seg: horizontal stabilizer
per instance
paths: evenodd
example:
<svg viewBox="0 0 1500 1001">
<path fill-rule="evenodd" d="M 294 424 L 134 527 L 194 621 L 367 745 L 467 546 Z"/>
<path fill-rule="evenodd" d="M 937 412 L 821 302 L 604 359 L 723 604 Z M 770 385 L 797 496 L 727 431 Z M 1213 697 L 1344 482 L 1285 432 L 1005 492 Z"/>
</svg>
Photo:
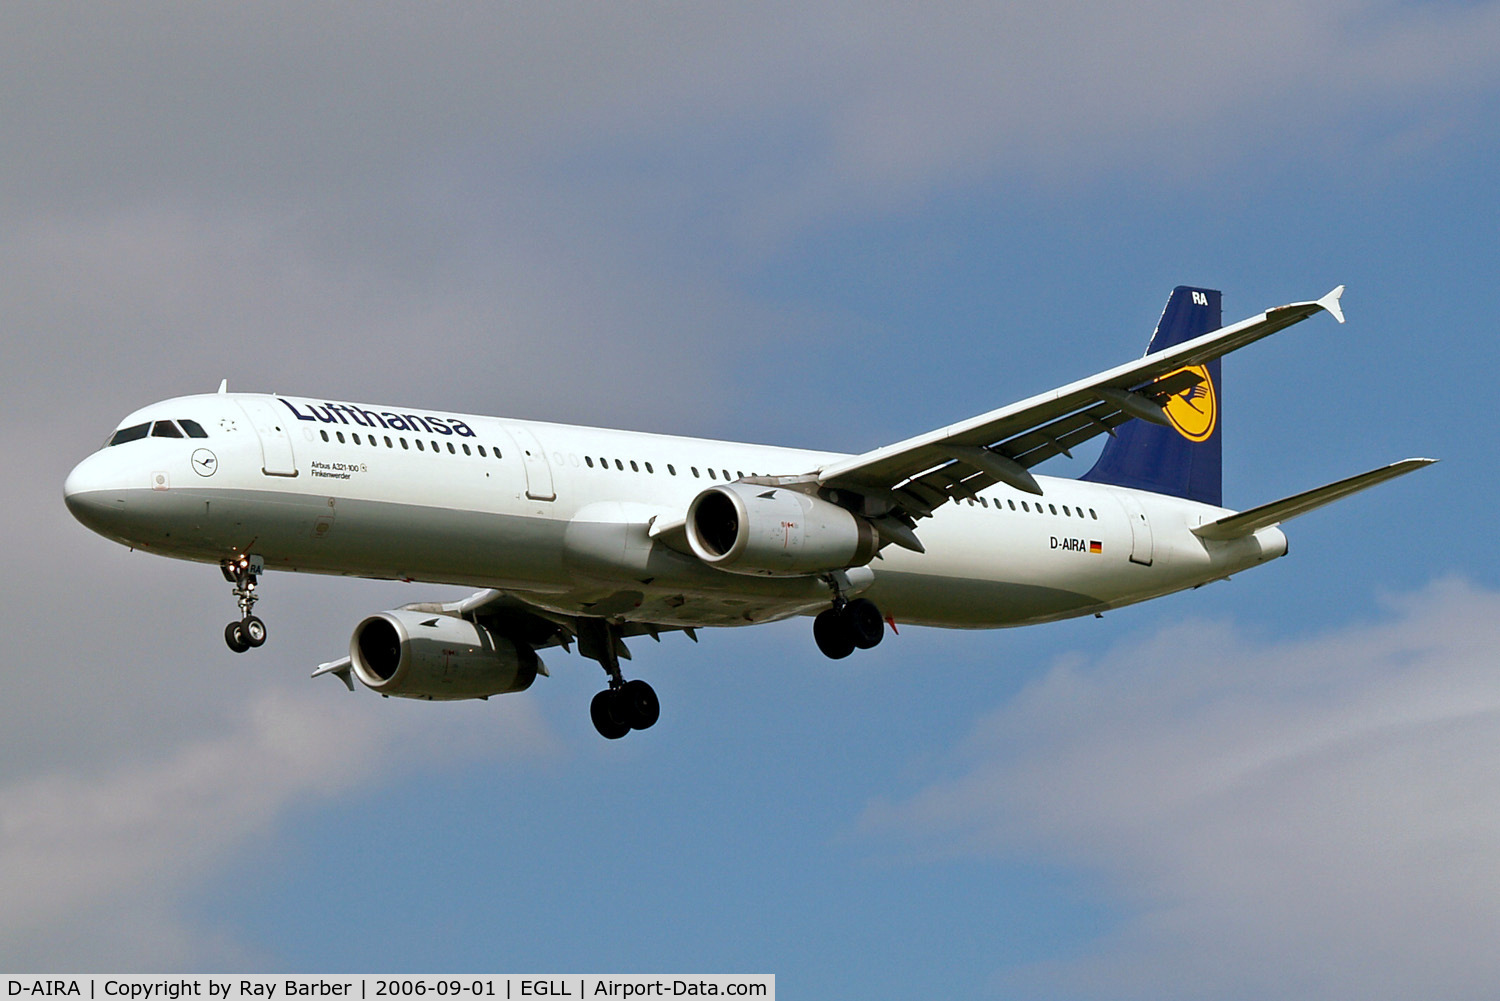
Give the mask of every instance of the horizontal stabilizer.
<svg viewBox="0 0 1500 1001">
<path fill-rule="evenodd" d="M 1260 529 L 1275 525 L 1375 485 L 1431 464 L 1438 460 L 1426 458 L 1410 458 L 1217 520 L 1193 529 L 1195 535 L 1208 540 L 1228 540 L 1249 535 Z"/>
</svg>

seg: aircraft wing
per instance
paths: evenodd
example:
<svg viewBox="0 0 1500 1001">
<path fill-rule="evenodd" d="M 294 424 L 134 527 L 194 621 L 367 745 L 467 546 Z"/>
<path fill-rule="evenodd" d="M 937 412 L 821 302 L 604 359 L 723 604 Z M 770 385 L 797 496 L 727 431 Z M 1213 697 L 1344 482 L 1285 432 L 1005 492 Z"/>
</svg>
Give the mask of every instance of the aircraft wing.
<svg viewBox="0 0 1500 1001">
<path fill-rule="evenodd" d="M 580 632 L 579 617 L 547 611 L 510 592 L 490 589 L 477 592 L 460 601 L 435 605 L 409 605 L 405 607 L 428 611 L 439 611 L 472 620 L 499 634 L 524 643 L 536 650 L 560 645 L 567 651 Z M 618 624 L 619 637 L 628 638 L 646 635 L 658 640 L 661 633 L 682 631 L 696 642 L 696 630 L 689 628 L 631 621 Z M 602 603 L 589 609 L 588 617 L 608 616 L 614 613 Z M 629 650 L 620 649 L 620 656 L 630 660 Z"/>
<path fill-rule="evenodd" d="M 525 644 L 535 650 L 560 646 L 571 653 L 571 645 L 583 631 L 578 617 L 554 614 L 531 604 L 521 597 L 502 590 L 486 589 L 454 602 L 420 602 L 401 606 L 406 610 L 449 615 L 474 621 L 497 634 Z M 690 627 L 666 626 L 637 622 L 626 622 L 616 626 L 615 653 L 623 659 L 631 659 L 622 639 L 646 635 L 658 640 L 661 633 L 681 631 L 697 643 L 696 629 Z M 351 658 L 346 656 L 338 660 L 320 664 L 310 677 L 333 675 L 354 692 Z M 586 635 L 580 651 L 589 656 Z M 540 665 L 539 674 L 547 675 L 546 666 Z"/>
<path fill-rule="evenodd" d="M 818 484 L 864 494 L 874 525 L 888 541 L 921 551 L 912 529 L 913 519 L 928 516 L 941 504 L 1000 482 L 1038 495 L 1043 491 L 1028 469 L 1057 454 L 1070 455 L 1070 448 L 1135 418 L 1166 424 L 1165 401 L 1202 380 L 1187 367 L 1200 365 L 1326 310 L 1343 323 L 1339 300 L 1345 288 L 1341 285 L 1319 300 L 1288 304 L 1026 400 L 927 433 L 830 464 L 816 472 Z"/>
</svg>

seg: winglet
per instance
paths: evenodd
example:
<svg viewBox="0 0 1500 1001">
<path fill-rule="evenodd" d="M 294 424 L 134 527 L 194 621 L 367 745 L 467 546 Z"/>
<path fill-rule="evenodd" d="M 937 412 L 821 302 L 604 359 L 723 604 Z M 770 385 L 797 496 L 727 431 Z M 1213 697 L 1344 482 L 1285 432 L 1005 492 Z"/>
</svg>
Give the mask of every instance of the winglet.
<svg viewBox="0 0 1500 1001">
<path fill-rule="evenodd" d="M 1340 299 L 1345 290 L 1345 285 L 1340 285 L 1331 291 L 1321 299 L 1317 300 L 1316 304 L 1331 313 L 1338 323 L 1342 324 L 1346 321 L 1340 305 Z"/>
<path fill-rule="evenodd" d="M 327 674 L 332 674 L 344 683 L 350 692 L 355 691 L 351 675 L 352 667 L 350 658 L 346 657 L 337 661 L 320 664 L 318 669 L 310 676 L 314 678 Z"/>
</svg>

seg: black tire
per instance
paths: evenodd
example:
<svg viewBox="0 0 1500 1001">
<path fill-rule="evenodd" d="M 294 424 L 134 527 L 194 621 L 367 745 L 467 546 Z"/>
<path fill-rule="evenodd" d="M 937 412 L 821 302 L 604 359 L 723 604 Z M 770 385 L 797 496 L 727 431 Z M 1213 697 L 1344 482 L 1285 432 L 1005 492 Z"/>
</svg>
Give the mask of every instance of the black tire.
<svg viewBox="0 0 1500 1001">
<path fill-rule="evenodd" d="M 639 730 L 648 729 L 658 721 L 660 713 L 660 706 L 658 698 L 652 687 L 643 680 L 636 679 L 624 683 L 617 695 L 617 704 L 625 721 L 632 729 Z"/>
<path fill-rule="evenodd" d="M 854 645 L 860 649 L 871 649 L 880 643 L 883 637 L 885 626 L 884 620 L 877 606 L 870 600 L 861 598 L 848 602 L 843 611 Z"/>
<path fill-rule="evenodd" d="M 590 713 L 593 724 L 602 737 L 612 740 L 619 739 L 628 733 L 632 727 L 621 717 L 620 709 L 623 707 L 615 690 L 607 689 L 598 693 L 591 702 Z"/>
<path fill-rule="evenodd" d="M 830 659 L 842 659 L 848 657 L 855 648 L 855 641 L 847 619 L 837 610 L 830 608 L 819 614 L 814 621 L 813 631 L 815 640 L 820 651 Z"/>
<path fill-rule="evenodd" d="M 242 622 L 237 621 L 229 623 L 225 628 L 224 635 L 226 643 L 233 652 L 240 653 L 246 652 L 249 648 L 249 644 L 245 638 Z"/>
<path fill-rule="evenodd" d="M 263 621 L 255 615 L 249 615 L 241 623 L 244 642 L 251 648 L 259 647 L 265 643 L 267 636 L 267 630 Z"/>
</svg>

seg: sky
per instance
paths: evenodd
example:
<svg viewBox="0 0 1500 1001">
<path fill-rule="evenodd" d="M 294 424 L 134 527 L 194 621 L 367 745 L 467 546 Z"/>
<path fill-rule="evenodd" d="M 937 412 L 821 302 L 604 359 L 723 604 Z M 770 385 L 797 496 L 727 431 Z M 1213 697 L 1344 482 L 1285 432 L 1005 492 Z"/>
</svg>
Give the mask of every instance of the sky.
<svg viewBox="0 0 1500 1001">
<path fill-rule="evenodd" d="M 1485 403 L 1498 362 L 1500 2 L 1289 1 L 1223 5 L 1140 0 L 1005 8 L 992 4 L 16 4 L 0 43 L 0 384 L 6 399 L 0 589 L 0 970 L 45 972 L 770 972 L 793 998 L 1489 998 L 1500 972 L 1500 576 L 1494 565 L 1495 454 Z M 911 629 L 846 662 L 818 655 L 807 620 L 634 643 L 631 669 L 659 691 L 664 715 L 652 731 L 603 742 L 587 722 L 598 666 L 557 650 L 530 691 L 473 705 L 408 704 L 307 677 L 371 611 L 457 595 L 438 587 L 268 574 L 261 591 L 269 645 L 238 658 L 221 641 L 234 601 L 216 569 L 125 551 L 74 523 L 61 502 L 62 479 L 128 412 L 157 399 L 229 387 L 852 451 L 878 447 L 1137 357 L 1173 285 L 1222 288 L 1226 323 L 1345 284 L 1346 326 L 1317 317 L 1225 360 L 1225 502 L 1244 508 L 1411 455 L 1441 463 L 1289 524 L 1290 556 L 1224 583 L 1086 620 L 990 633 Z M 1086 454 L 1044 471 L 1078 476 Z"/>
</svg>

